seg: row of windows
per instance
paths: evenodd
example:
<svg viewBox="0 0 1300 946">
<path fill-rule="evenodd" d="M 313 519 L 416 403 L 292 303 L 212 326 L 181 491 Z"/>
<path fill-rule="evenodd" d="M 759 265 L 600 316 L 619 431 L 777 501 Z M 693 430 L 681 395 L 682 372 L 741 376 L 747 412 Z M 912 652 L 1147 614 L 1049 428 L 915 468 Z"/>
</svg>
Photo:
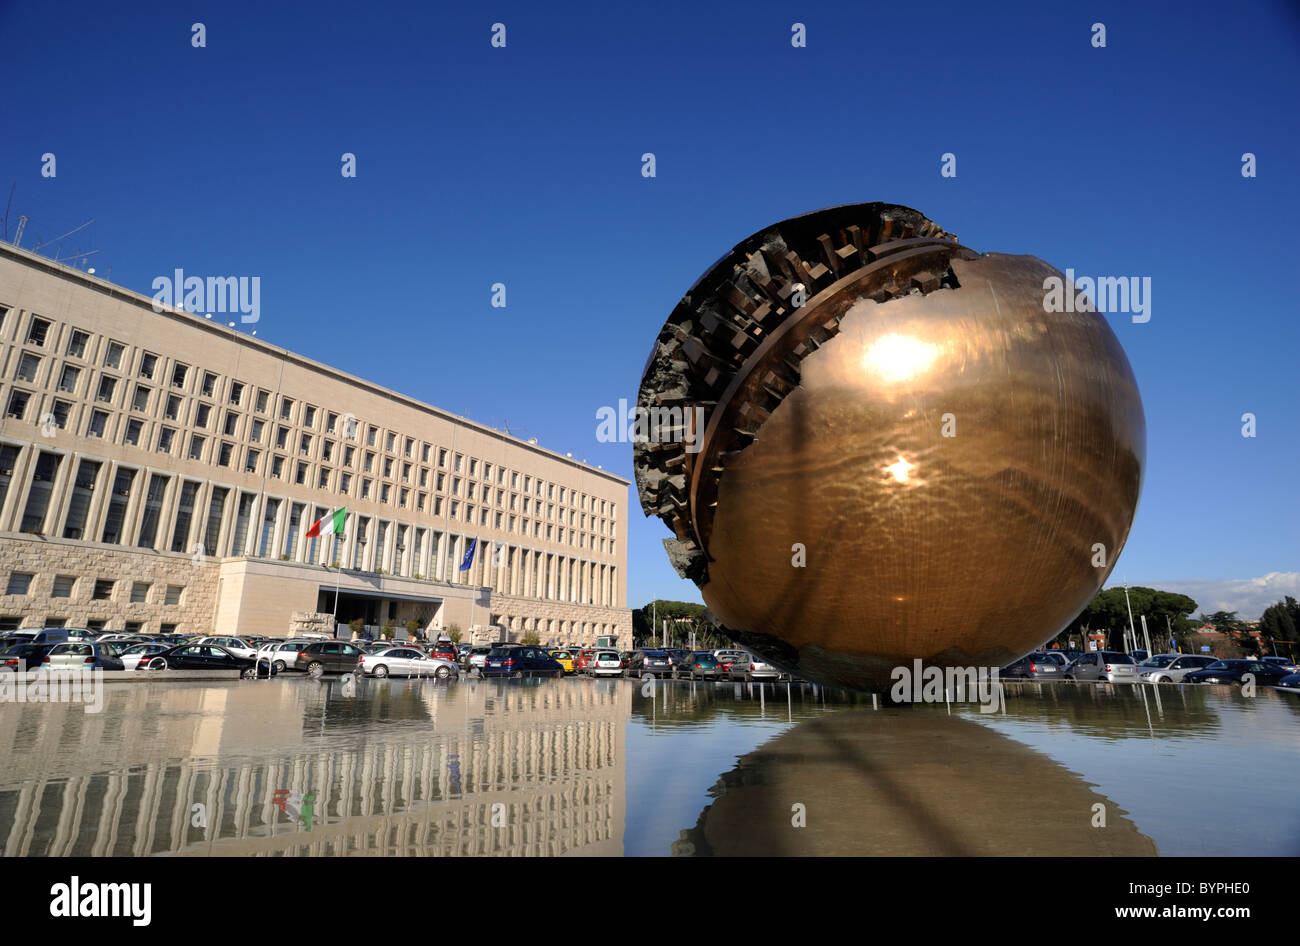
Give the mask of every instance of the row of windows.
<svg viewBox="0 0 1300 946">
<path fill-rule="evenodd" d="M 124 589 L 123 594 L 130 597 L 120 599 L 132 603 L 146 603 L 153 583 L 57 574 L 53 577 L 49 598 L 74 598 L 78 580 L 89 587 L 91 600 L 114 600 L 115 591 L 121 585 Z M 26 596 L 31 594 L 35 573 L 12 571 L 8 580 L 6 594 L 11 595 Z M 180 606 L 184 586 L 168 584 L 164 587 L 163 604 L 169 606 Z"/>
<path fill-rule="evenodd" d="M 109 466 L 103 461 L 86 457 L 68 459 L 76 465 L 58 516 L 51 516 L 51 498 L 64 456 L 37 450 L 19 523 L 20 532 L 107 543 L 192 554 L 273 557 L 315 564 L 335 564 L 341 550 L 331 540 L 305 536 L 311 524 L 331 511 L 324 507 L 157 472 Z M 354 514 L 349 519 L 341 564 L 354 569 L 452 581 L 470 580 L 457 567 L 468 539 L 461 536 L 459 549 L 451 546 L 446 532 Z M 608 604 L 614 600 L 613 568 L 596 562 L 585 580 L 573 586 L 571 576 L 578 560 L 571 557 L 563 567 L 559 553 L 532 552 L 529 565 L 540 573 L 515 583 L 545 589 L 565 580 L 571 583 L 553 592 L 568 600 L 573 588 L 585 584 L 595 603 Z M 517 548 L 487 541 L 474 563 L 476 583 L 503 581 L 491 574 L 504 566 L 513 570 Z M 19 459 L 19 447 L 0 443 L 0 509 L 8 496 Z M 508 558 L 485 564 L 488 545 Z M 111 491 L 96 503 L 96 493 L 111 481 Z M 502 587 L 506 593 L 530 593 Z"/>
<path fill-rule="evenodd" d="M 124 373 L 115 377 L 103 371 L 93 380 L 90 368 L 67 361 L 52 368 L 46 385 L 75 396 L 86 375 L 85 397 L 93 384 L 95 403 L 141 413 L 160 412 L 163 421 L 221 432 L 211 438 L 195 433 L 184 447 L 186 458 L 233 467 L 242 450 L 243 470 L 257 473 L 263 451 L 244 444 L 217 441 L 217 437 L 234 438 L 266 446 L 273 435 L 276 450 L 296 451 L 297 456 L 346 467 L 362 462 L 361 472 L 370 473 L 376 467 L 376 452 L 368 450 L 361 453 L 324 435 L 356 440 L 361 427 L 353 417 L 280 395 L 274 417 L 283 423 L 271 421 L 271 392 L 231 380 L 224 387 L 226 408 L 201 402 L 187 403 L 183 396 L 191 379 L 197 378 L 195 395 L 217 399 L 224 388 L 220 376 L 180 362 L 171 363 L 165 380 L 160 355 L 140 349 L 138 359 L 121 343 L 68 327 L 66 358 L 92 362 L 97 345 L 103 349 L 103 367 Z M 485 492 L 494 483 L 541 497 L 592 515 L 592 530 L 612 534 L 616 508 L 614 503 L 443 448 L 436 448 L 436 466 L 483 482 Z M 382 477 L 412 482 L 412 462 L 396 463 L 398 456 L 430 464 L 434 446 L 372 425 L 366 427 L 366 447 L 382 447 L 393 456 L 383 457 Z M 28 345 L 56 350 L 58 329 L 48 320 L 32 315 L 25 338 Z M 19 352 L 14 379 L 37 385 L 43 355 L 27 350 Z M 128 418 L 122 426 L 122 443 L 149 448 L 150 438 L 145 419 Z M 92 408 L 86 419 L 86 435 L 114 439 L 108 409 Z M 38 421 L 66 429 L 73 404 L 56 396 Z M 6 416 L 24 418 L 34 392 L 15 387 L 6 404 Z M 153 449 L 170 454 L 178 448 L 177 428 L 160 425 Z M 280 457 L 268 474 L 298 481 L 300 466 Z M 125 373 L 134 362 L 136 377 L 168 386 L 166 390 L 126 381 Z M 337 491 L 351 496 L 351 474 L 338 470 Z M 429 469 L 419 470 L 419 488 L 428 488 Z M 210 459 L 205 454 L 209 438 L 219 443 Z M 323 469 L 317 473 L 318 489 L 332 474 Z M 268 418 L 248 417 L 229 407 L 243 408 Z M 399 493 L 389 489 L 383 502 L 395 502 Z M 0 324 L 9 311 L 0 306 Z M 321 419 L 323 434 L 313 433 Z"/>
<path fill-rule="evenodd" d="M 150 623 L 141 621 L 123 621 L 120 628 L 109 623 L 115 619 L 99 618 L 85 621 L 85 628 L 93 632 L 104 632 L 116 630 L 131 634 L 147 633 L 151 630 Z M 67 618 L 50 616 L 34 619 L 44 623 L 37 625 L 27 624 L 26 628 L 42 627 L 48 629 L 68 627 Z M 17 630 L 23 627 L 23 617 L 11 615 L 0 616 L 0 632 Z M 158 627 L 158 633 L 165 634 L 179 633 L 179 623 L 161 622 Z"/>
</svg>

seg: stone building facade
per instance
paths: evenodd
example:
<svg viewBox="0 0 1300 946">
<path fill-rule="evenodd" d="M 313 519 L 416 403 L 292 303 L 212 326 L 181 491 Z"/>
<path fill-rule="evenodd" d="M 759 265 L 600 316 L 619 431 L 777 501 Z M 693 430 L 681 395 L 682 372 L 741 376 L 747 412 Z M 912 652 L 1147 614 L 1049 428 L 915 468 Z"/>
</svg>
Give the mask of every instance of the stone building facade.
<svg viewBox="0 0 1300 946">
<path fill-rule="evenodd" d="M 287 635 L 298 613 L 328 614 L 374 627 L 458 628 L 481 641 L 535 634 L 545 643 L 595 643 L 599 637 L 631 643 L 631 616 L 626 604 L 627 480 L 271 345 L 204 316 L 165 307 L 144 296 L 7 244 L 0 247 L 0 627 L 85 626 L 132 630 Z M 348 510 L 342 535 L 307 539 L 310 524 L 341 506 Z"/>
</svg>

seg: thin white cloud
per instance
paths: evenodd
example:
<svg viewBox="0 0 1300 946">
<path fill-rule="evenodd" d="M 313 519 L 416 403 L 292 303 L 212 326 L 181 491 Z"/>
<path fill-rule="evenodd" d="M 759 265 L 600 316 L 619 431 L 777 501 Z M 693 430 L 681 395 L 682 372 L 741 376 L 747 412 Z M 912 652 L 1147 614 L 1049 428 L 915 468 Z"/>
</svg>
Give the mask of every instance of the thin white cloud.
<svg viewBox="0 0 1300 946">
<path fill-rule="evenodd" d="M 1288 595 L 1300 599 L 1300 572 L 1271 572 L 1261 577 L 1237 579 L 1185 579 L 1136 581 L 1132 584 L 1185 594 L 1196 600 L 1198 604 L 1197 614 L 1202 612 L 1209 614 L 1219 611 L 1236 611 L 1242 620 L 1257 620 L 1265 609 Z"/>
</svg>

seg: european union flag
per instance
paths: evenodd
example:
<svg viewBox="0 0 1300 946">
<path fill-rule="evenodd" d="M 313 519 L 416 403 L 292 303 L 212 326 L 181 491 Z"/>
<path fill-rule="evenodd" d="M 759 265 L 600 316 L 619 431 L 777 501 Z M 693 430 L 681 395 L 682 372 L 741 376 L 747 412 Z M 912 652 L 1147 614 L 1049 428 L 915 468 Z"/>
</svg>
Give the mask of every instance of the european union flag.
<svg viewBox="0 0 1300 946">
<path fill-rule="evenodd" d="M 471 540 L 463 559 L 459 567 L 458 571 L 467 571 L 471 568 L 476 546 L 477 538 Z"/>
</svg>

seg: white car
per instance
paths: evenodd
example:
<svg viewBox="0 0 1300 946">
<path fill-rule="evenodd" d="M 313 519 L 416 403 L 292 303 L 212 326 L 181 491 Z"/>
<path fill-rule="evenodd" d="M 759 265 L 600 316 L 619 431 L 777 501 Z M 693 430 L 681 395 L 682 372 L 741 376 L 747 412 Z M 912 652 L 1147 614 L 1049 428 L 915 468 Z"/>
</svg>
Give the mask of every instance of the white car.
<svg viewBox="0 0 1300 946">
<path fill-rule="evenodd" d="M 358 671 L 381 678 L 391 675 L 430 677 L 445 679 L 458 675 L 459 669 L 455 662 L 429 656 L 414 647 L 397 646 L 372 653 L 363 653 L 357 664 Z"/>
<path fill-rule="evenodd" d="M 140 662 L 166 650 L 170 649 L 170 645 L 162 643 L 139 643 L 131 646 L 122 651 L 118 656 L 126 670 L 136 670 Z"/>
<path fill-rule="evenodd" d="M 299 651 L 306 645 L 312 642 L 309 638 L 275 641 L 270 641 L 261 645 L 257 651 L 256 656 L 259 661 L 270 657 L 277 672 L 293 666 Z"/>
<path fill-rule="evenodd" d="M 622 662 L 619 653 L 615 651 L 601 650 L 596 653 L 589 665 L 589 670 L 593 676 L 621 676 L 623 672 Z"/>
<path fill-rule="evenodd" d="M 235 637 L 221 636 L 208 636 L 190 642 L 191 644 L 200 645 L 206 644 L 215 645 L 223 648 L 236 656 L 251 659 L 255 657 L 257 652 L 255 648 L 246 641 Z"/>
</svg>

